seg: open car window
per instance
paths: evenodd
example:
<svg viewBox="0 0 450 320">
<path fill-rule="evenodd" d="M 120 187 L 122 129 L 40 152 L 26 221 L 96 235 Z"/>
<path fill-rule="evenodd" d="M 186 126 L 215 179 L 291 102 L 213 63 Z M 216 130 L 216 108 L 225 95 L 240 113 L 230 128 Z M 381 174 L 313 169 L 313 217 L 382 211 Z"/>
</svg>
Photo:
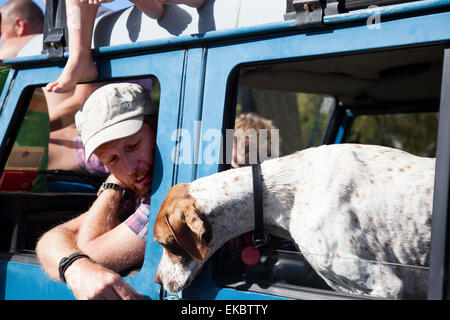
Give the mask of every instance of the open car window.
<svg viewBox="0 0 450 320">
<path fill-rule="evenodd" d="M 279 156 L 290 154 L 310 147 L 337 142 L 382 145 L 406 151 L 414 155 L 435 158 L 439 101 L 441 82 L 443 47 L 437 46 L 428 48 L 396 50 L 384 52 L 354 55 L 240 67 L 239 84 L 235 123 L 228 124 L 236 129 L 245 114 L 258 118 L 268 119 L 273 127 L 279 130 Z M 328 279 L 324 270 L 316 270 L 313 266 L 329 259 L 341 267 L 357 265 L 368 280 L 391 273 L 399 277 L 414 279 L 404 299 L 423 299 L 427 298 L 428 260 L 420 265 L 401 264 L 395 261 L 377 261 L 373 259 L 361 259 L 350 256 L 332 256 L 314 251 L 302 252 L 289 240 L 271 235 L 268 243 L 259 249 L 261 257 L 258 264 L 247 265 L 241 255 L 244 248 L 252 245 L 250 232 L 230 241 L 215 255 L 213 262 L 214 279 L 219 285 L 258 292 L 268 292 L 296 298 L 305 298 L 305 292 L 347 295 L 351 297 L 373 297 L 372 293 L 340 289 L 335 284 L 346 279 Z M 356 288 L 358 283 L 349 283 Z M 377 296 L 385 299 L 389 296 Z"/>
<path fill-rule="evenodd" d="M 83 144 L 76 130 L 74 115 L 90 94 L 105 83 L 93 83 L 95 84 L 78 85 L 74 92 L 66 94 L 49 94 L 42 87 L 30 88 L 25 93 L 29 98 L 25 106 L 16 112 L 23 115 L 20 119 L 14 144 L 10 152 L 0 179 L 0 254 L 20 255 L 27 254 L 33 256 L 37 241 L 46 231 L 87 211 L 97 196 L 97 191 L 110 172 L 94 155 L 86 162 Z M 148 91 L 154 105 L 159 108 L 160 85 L 157 79 L 150 77 L 139 79 L 124 79 L 119 82 L 134 82 L 140 84 Z"/>
</svg>

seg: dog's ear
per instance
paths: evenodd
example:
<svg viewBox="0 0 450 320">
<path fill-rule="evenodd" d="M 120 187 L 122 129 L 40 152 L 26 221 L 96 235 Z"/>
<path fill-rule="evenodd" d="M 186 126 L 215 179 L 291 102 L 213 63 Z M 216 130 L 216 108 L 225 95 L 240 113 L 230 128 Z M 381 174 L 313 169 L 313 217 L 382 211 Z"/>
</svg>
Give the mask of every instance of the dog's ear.
<svg viewBox="0 0 450 320">
<path fill-rule="evenodd" d="M 183 249 L 194 259 L 199 262 L 204 262 L 210 251 L 208 244 L 211 239 L 211 227 L 209 223 L 201 219 L 195 209 L 192 205 L 187 205 L 182 210 L 178 209 L 168 217 L 166 215 L 166 222 L 179 246 Z"/>
</svg>

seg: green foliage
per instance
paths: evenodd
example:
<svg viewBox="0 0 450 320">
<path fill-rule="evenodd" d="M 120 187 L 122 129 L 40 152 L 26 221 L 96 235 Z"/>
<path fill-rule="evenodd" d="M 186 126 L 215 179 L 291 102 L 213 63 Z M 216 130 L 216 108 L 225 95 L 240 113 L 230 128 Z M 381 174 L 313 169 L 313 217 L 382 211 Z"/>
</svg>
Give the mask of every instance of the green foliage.
<svg viewBox="0 0 450 320">
<path fill-rule="evenodd" d="M 267 119 L 271 119 L 280 131 L 281 156 L 310 147 L 319 145 L 329 120 L 332 110 L 330 106 L 326 107 L 325 99 L 330 99 L 328 95 L 299 93 L 258 89 L 252 89 L 254 105 L 253 110 Z M 364 115 L 356 117 L 344 143 L 350 143 L 371 144 L 387 146 L 403 150 L 418 156 L 434 157 L 435 155 L 438 120 L 438 113 L 416 113 L 412 114 L 394 114 Z M 236 115 L 238 116 L 244 108 L 239 100 Z"/>
<path fill-rule="evenodd" d="M 153 80 L 152 86 L 151 97 L 152 102 L 157 109 L 158 111 L 159 109 L 160 95 L 161 91 L 160 84 L 157 78 L 152 78 Z"/>
<path fill-rule="evenodd" d="M 382 145 L 404 150 L 413 154 L 420 156 L 435 157 L 438 117 L 438 113 L 416 113 L 414 114 L 369 115 L 360 116 L 355 119 L 351 130 L 345 142 Z"/>
<path fill-rule="evenodd" d="M 303 141 L 301 143 L 302 149 L 319 145 L 321 138 L 322 137 L 330 116 L 330 110 L 324 110 L 321 106 L 324 99 L 329 96 L 324 95 L 299 93 L 297 96 L 298 111 L 300 116 L 301 137 L 303 137 Z"/>
</svg>

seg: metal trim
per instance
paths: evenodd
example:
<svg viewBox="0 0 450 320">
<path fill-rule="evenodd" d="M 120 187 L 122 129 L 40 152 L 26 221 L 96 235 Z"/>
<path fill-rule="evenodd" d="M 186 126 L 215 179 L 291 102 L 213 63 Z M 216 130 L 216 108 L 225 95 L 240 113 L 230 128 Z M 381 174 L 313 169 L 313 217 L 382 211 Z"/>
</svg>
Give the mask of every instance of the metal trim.
<svg viewBox="0 0 450 320">
<path fill-rule="evenodd" d="M 430 267 L 428 283 L 428 299 L 432 300 L 439 299 L 449 299 L 448 287 L 450 238 L 449 236 L 450 222 L 448 218 L 450 215 L 449 190 L 450 182 L 450 48 L 444 50 L 443 72 L 442 79 L 440 110 L 436 156 L 435 180 L 434 191 L 431 236 Z"/>
</svg>

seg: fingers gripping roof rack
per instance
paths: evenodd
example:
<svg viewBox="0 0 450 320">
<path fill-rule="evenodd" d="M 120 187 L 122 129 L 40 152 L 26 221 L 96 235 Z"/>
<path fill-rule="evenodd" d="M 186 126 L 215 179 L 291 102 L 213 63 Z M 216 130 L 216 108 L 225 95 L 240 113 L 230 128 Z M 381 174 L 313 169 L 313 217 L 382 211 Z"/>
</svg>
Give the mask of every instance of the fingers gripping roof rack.
<svg viewBox="0 0 450 320">
<path fill-rule="evenodd" d="M 338 0 L 287 0 L 286 11 L 287 12 L 284 16 L 284 20 L 289 20 L 296 19 L 295 26 L 304 28 L 322 26 L 323 24 L 323 15 L 336 14 L 338 13 Z"/>
<path fill-rule="evenodd" d="M 44 22 L 43 47 L 42 54 L 46 54 L 48 58 L 62 58 L 68 43 L 68 33 L 66 19 L 66 0 L 47 0 L 46 4 Z"/>
</svg>

